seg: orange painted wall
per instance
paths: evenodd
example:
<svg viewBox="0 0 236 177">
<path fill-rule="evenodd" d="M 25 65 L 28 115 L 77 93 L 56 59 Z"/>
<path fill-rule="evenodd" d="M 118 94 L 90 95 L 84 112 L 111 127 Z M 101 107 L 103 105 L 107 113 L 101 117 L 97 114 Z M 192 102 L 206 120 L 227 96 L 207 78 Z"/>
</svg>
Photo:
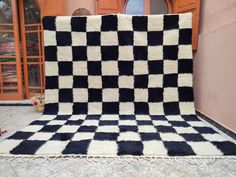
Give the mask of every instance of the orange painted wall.
<svg viewBox="0 0 236 177">
<path fill-rule="evenodd" d="M 236 56 L 236 42 L 235 38 L 236 26 L 236 0 L 225 0 L 222 4 L 222 0 L 208 0 L 206 1 L 201 1 L 201 11 L 200 30 L 198 50 L 194 58 L 194 83 L 196 107 L 199 111 L 228 128 L 236 132 Z"/>
<path fill-rule="evenodd" d="M 85 8 L 89 10 L 92 14 L 95 14 L 95 6 L 96 0 L 67 0 L 67 15 L 72 15 L 72 14 L 76 9 L 81 8 Z"/>
</svg>

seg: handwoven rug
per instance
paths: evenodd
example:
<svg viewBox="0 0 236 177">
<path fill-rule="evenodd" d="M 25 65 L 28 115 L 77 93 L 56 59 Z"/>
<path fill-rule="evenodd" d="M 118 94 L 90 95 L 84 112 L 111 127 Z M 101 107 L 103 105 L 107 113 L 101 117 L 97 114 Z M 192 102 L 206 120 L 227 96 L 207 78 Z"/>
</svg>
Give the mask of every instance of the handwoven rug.
<svg viewBox="0 0 236 177">
<path fill-rule="evenodd" d="M 44 30 L 45 60 L 46 69 L 45 110 L 41 118 L 31 123 L 22 130 L 17 132 L 0 143 L 0 155 L 40 155 L 51 156 L 70 155 L 103 156 L 109 157 L 128 156 L 158 157 L 165 156 L 213 156 L 236 155 L 236 145 L 200 120 L 195 113 L 192 83 L 192 56 L 191 37 L 192 15 L 189 13 L 177 15 L 152 15 L 148 16 L 114 15 L 79 17 L 43 17 Z"/>
</svg>

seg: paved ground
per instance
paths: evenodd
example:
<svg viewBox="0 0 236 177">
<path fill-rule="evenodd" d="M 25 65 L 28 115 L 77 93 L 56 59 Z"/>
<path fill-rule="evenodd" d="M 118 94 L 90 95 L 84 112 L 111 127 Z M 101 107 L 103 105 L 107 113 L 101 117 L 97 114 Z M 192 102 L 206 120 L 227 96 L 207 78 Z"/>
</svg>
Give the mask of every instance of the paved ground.
<svg viewBox="0 0 236 177">
<path fill-rule="evenodd" d="M 211 163 L 202 162 L 200 165 L 192 164 L 188 161 L 182 160 L 174 161 L 176 160 L 170 161 L 156 160 L 155 163 L 147 160 L 133 160 L 133 161 L 122 159 L 105 159 L 101 160 L 99 159 L 95 160 L 87 159 L 71 158 L 69 159 L 50 159 L 18 160 L 13 160 L 9 162 L 0 160 L 0 177 L 51 177 L 73 177 L 77 176 L 82 177 L 101 177 L 105 176 L 114 177 L 129 177 L 136 176 L 134 177 L 153 176 L 164 176 L 168 177 L 175 176 L 195 176 L 200 177 L 205 176 L 212 177 L 210 176 L 219 177 L 236 177 L 236 161 L 224 159 L 218 159 Z M 21 129 L 34 120 L 40 117 L 40 113 L 35 112 L 33 108 L 29 106 L 0 106 L 0 127 L 8 130 L 8 133 L 4 137 L 0 137 L 0 141 L 11 135 L 16 131 Z"/>
</svg>

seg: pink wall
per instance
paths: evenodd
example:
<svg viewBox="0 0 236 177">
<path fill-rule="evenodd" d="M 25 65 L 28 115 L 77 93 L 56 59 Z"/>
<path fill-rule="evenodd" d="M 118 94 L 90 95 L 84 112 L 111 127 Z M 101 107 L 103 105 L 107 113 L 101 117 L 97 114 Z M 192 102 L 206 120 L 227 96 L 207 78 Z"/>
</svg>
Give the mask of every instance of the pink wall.
<svg viewBox="0 0 236 177">
<path fill-rule="evenodd" d="M 81 8 L 85 8 L 89 10 L 92 14 L 95 14 L 95 1 L 97 0 L 67 0 L 67 15 L 72 15 L 72 14 L 76 9 Z"/>
<path fill-rule="evenodd" d="M 236 1 L 234 0 L 212 0 L 205 1 L 201 1 L 201 18 L 200 25 L 199 46 L 194 58 L 194 84 L 196 105 L 196 109 L 224 126 L 236 132 L 236 12 Z"/>
</svg>

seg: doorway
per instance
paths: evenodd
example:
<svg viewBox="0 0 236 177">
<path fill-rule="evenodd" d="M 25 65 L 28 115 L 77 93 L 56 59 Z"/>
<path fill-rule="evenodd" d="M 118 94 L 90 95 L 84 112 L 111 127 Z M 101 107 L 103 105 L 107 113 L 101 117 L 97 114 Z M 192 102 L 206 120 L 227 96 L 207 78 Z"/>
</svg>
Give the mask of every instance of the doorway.
<svg viewBox="0 0 236 177">
<path fill-rule="evenodd" d="M 0 100 L 8 100 L 29 98 L 36 94 L 40 94 L 43 93 L 44 85 L 44 63 L 42 33 L 42 27 L 40 15 L 40 10 L 35 0 L 1 0 L 0 3 Z"/>
</svg>

